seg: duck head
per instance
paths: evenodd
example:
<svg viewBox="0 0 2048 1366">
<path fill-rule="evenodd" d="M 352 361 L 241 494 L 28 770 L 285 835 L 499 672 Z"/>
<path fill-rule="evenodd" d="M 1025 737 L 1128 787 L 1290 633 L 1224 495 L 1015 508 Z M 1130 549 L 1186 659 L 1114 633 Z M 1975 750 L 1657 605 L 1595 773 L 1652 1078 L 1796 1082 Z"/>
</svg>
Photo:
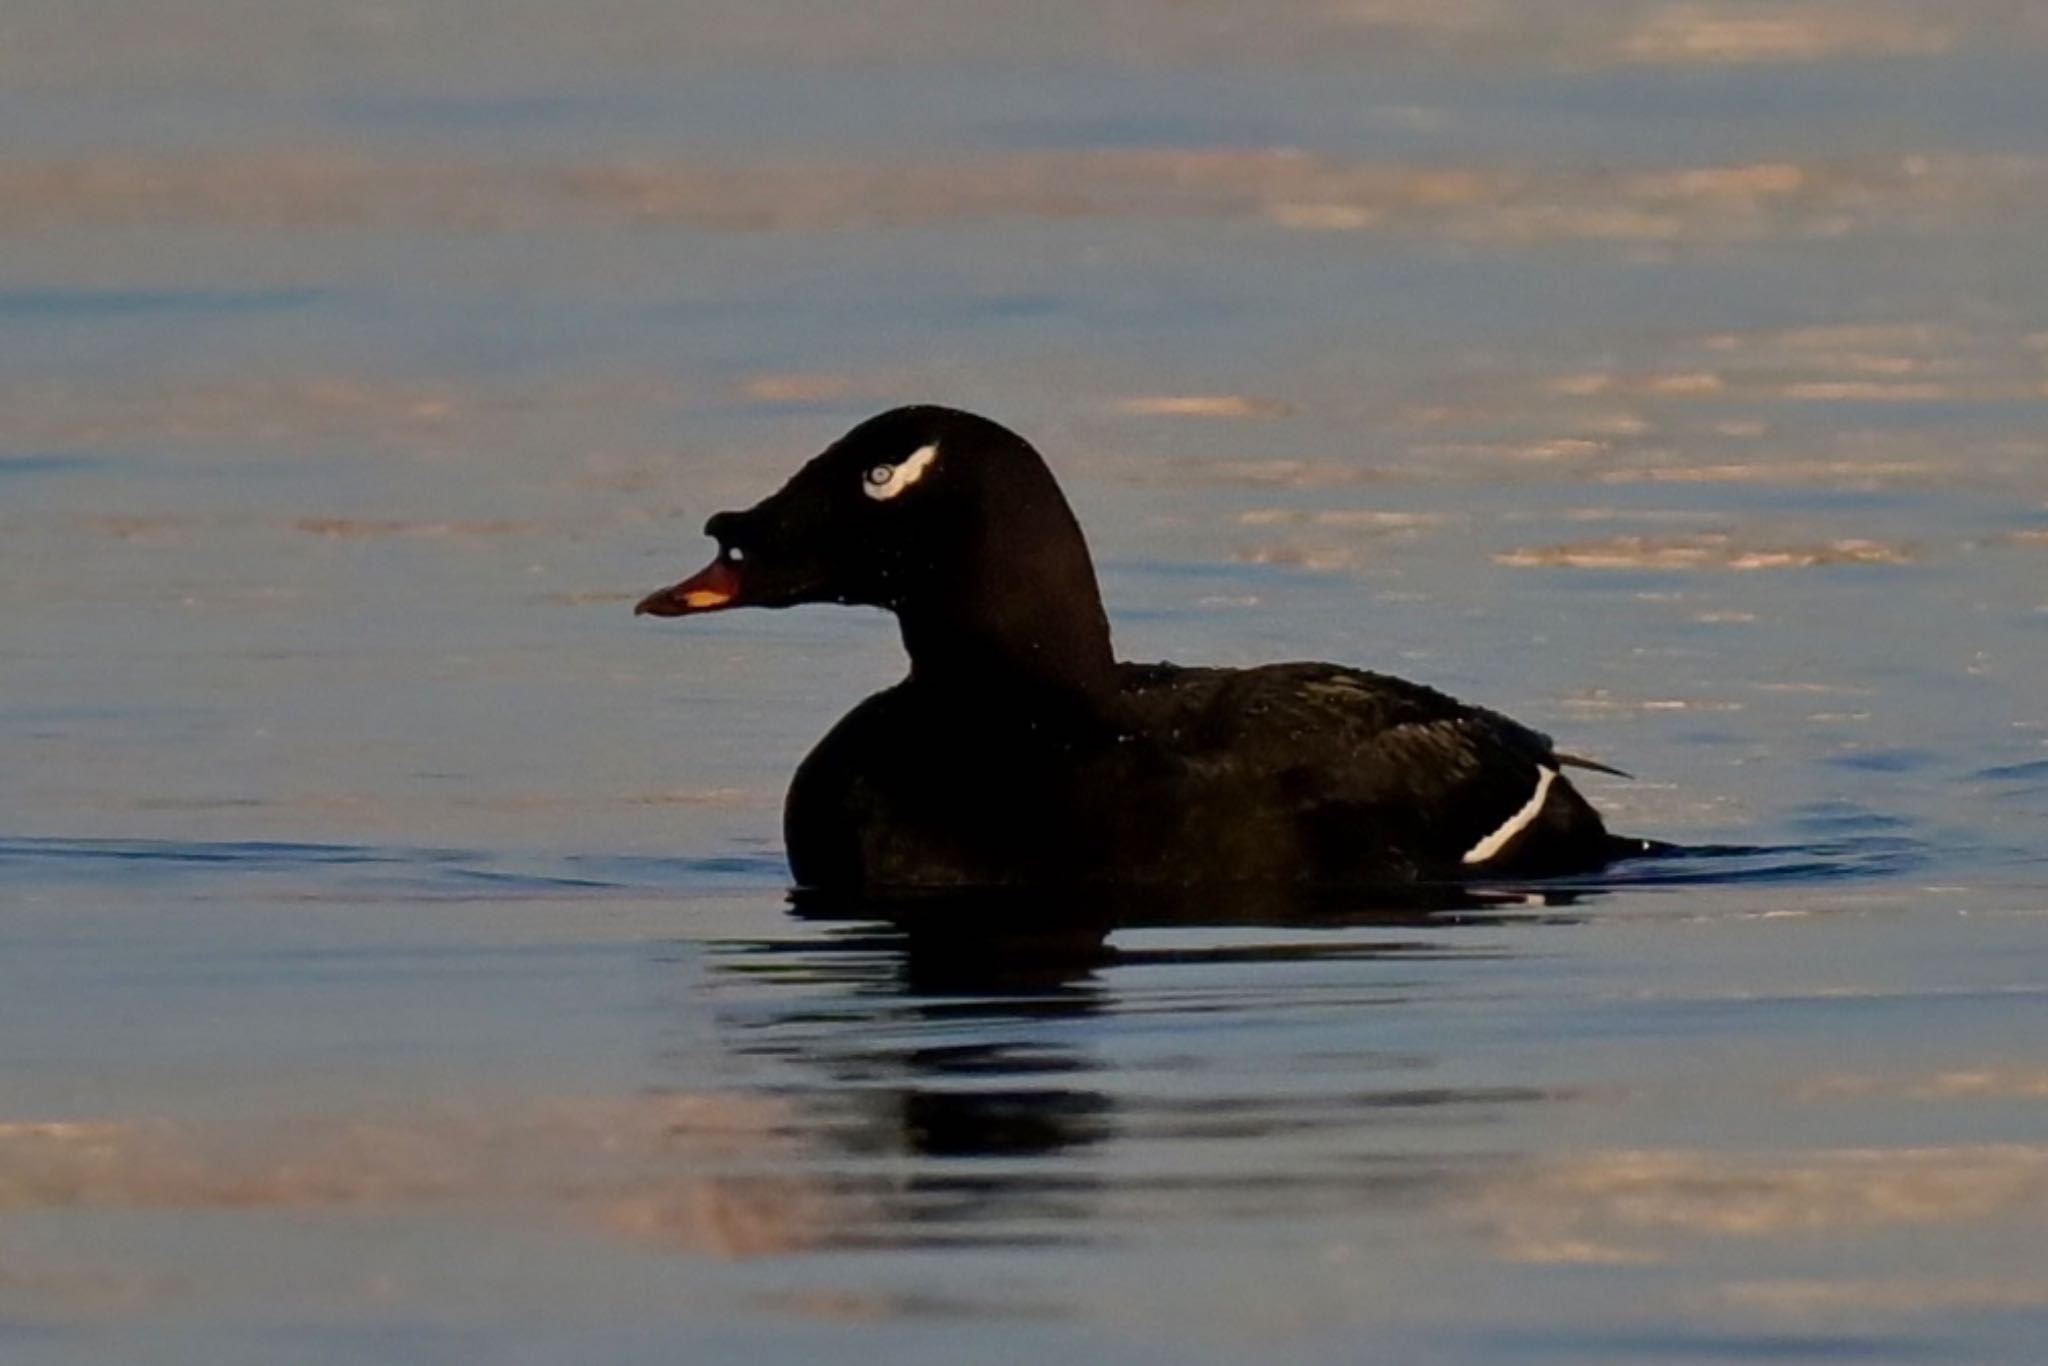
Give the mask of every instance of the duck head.
<svg viewBox="0 0 2048 1366">
<path fill-rule="evenodd" d="M 705 569 L 640 601 L 636 614 L 683 616 L 742 607 L 780 607 L 819 602 L 876 606 L 897 615 L 916 677 L 996 684 L 1008 679 L 1091 688 L 1107 686 L 1113 669 L 1108 627 L 1087 547 L 1071 510 L 1041 456 L 1021 437 L 989 419 L 939 406 L 897 408 L 863 422 L 800 469 L 780 490 L 748 510 L 720 512 L 705 524 L 719 551 Z"/>
</svg>

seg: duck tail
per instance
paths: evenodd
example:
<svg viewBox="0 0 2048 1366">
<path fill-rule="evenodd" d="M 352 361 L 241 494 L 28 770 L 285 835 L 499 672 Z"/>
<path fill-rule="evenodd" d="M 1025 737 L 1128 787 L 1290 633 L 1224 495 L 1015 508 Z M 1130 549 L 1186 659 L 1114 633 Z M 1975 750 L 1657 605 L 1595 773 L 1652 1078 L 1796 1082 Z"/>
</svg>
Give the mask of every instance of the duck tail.
<svg viewBox="0 0 2048 1366">
<path fill-rule="evenodd" d="M 1628 772 L 1595 760 L 1574 754 L 1560 752 L 1553 755 L 1555 762 L 1561 766 L 1581 769 L 1632 780 L 1634 775 Z"/>
</svg>

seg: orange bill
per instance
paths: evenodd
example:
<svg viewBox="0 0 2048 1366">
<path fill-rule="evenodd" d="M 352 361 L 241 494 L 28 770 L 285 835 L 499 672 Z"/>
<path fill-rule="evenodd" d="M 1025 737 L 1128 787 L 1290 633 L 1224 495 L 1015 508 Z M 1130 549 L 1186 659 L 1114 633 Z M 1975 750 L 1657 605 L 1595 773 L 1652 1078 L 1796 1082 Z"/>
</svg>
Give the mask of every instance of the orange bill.
<svg viewBox="0 0 2048 1366">
<path fill-rule="evenodd" d="M 741 596 L 741 581 L 739 571 L 722 556 L 696 574 L 681 582 L 650 594 L 636 605 L 634 614 L 673 617 L 718 610 L 735 604 Z"/>
</svg>

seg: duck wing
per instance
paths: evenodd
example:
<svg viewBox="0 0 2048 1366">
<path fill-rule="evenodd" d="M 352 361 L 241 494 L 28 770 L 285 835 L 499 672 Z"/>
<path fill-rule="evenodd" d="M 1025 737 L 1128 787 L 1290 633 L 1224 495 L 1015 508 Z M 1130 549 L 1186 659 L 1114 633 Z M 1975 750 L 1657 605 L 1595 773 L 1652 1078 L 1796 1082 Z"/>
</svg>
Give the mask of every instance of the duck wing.
<svg viewBox="0 0 2048 1366">
<path fill-rule="evenodd" d="M 1592 865 L 1610 856 L 1610 841 L 1598 816 L 1560 773 L 1575 758 L 1559 754 L 1550 737 L 1491 710 L 1470 706 L 1431 688 L 1382 674 L 1325 663 L 1287 663 L 1240 669 L 1125 666 L 1123 696 L 1138 728 L 1205 778 L 1218 800 L 1254 800 L 1288 811 L 1309 860 L 1326 870 L 1354 865 L 1426 874 L 1486 871 L 1545 872 Z"/>
</svg>

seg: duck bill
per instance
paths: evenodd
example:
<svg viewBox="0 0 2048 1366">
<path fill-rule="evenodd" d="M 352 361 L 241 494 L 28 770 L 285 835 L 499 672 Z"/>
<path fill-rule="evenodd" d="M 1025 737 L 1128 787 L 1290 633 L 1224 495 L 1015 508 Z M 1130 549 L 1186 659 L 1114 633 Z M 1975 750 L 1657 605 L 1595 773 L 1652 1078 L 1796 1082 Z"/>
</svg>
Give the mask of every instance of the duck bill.
<svg viewBox="0 0 2048 1366">
<path fill-rule="evenodd" d="M 674 617 L 705 613 L 746 604 L 740 573 L 722 556 L 688 579 L 650 594 L 636 605 L 634 614 Z"/>
</svg>

